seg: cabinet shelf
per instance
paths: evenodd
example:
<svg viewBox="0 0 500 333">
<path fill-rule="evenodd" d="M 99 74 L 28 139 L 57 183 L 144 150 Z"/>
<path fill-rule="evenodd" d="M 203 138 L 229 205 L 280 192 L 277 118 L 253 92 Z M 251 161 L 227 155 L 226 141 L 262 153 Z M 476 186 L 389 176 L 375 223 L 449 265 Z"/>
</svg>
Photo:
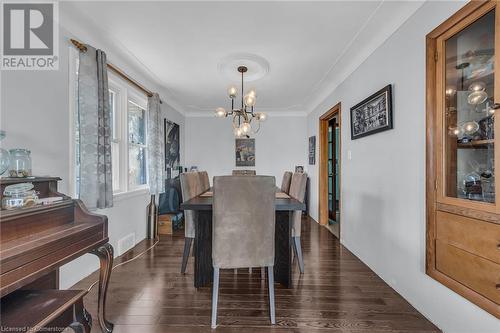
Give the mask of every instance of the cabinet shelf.
<svg viewBox="0 0 500 333">
<path fill-rule="evenodd" d="M 485 140 L 474 140 L 470 142 L 466 143 L 458 143 L 457 146 L 458 148 L 467 149 L 486 149 L 491 148 L 494 144 L 495 140 L 493 139 L 487 139 Z"/>
</svg>

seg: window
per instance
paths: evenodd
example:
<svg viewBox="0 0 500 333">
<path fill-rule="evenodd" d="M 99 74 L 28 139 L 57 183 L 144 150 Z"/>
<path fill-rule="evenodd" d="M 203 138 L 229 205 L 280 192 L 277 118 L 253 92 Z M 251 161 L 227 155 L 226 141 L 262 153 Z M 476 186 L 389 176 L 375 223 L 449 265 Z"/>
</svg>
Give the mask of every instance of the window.
<svg viewBox="0 0 500 333">
<path fill-rule="evenodd" d="M 128 102 L 128 134 L 129 138 L 128 143 L 128 155 L 129 159 L 128 178 L 129 187 L 134 188 L 147 183 L 146 174 L 146 110 L 130 100 Z"/>
<path fill-rule="evenodd" d="M 109 88 L 109 95 L 112 124 L 112 141 L 113 189 L 114 193 L 121 193 L 146 188 L 147 186 L 147 161 L 146 157 L 147 151 L 147 101 L 146 96 L 112 73 L 108 72 Z"/>
<path fill-rule="evenodd" d="M 112 165 L 113 191 L 116 194 L 128 192 L 147 188 L 147 97 L 132 86 L 112 73 L 108 71 L 109 98 L 111 117 L 111 126 L 112 138 L 111 143 Z M 73 181 L 70 185 L 70 191 L 74 197 L 79 197 L 79 138 L 77 98 L 78 94 L 78 53 L 71 48 L 70 53 L 71 58 L 69 71 L 70 83 L 70 137 L 74 144 L 70 145 L 71 167 L 70 176 Z"/>
</svg>

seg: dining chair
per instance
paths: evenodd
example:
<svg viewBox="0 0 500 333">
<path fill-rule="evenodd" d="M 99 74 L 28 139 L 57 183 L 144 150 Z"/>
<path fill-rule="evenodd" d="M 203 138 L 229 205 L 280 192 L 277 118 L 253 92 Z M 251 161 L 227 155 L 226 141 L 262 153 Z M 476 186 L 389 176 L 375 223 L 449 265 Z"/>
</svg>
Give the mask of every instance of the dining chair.
<svg viewBox="0 0 500 333">
<path fill-rule="evenodd" d="M 289 171 L 285 171 L 283 175 L 281 187 L 281 191 L 288 194 L 290 189 L 292 174 L 293 173 Z"/>
<path fill-rule="evenodd" d="M 210 185 L 209 178 L 207 171 L 201 171 L 197 173 L 199 173 L 200 179 L 201 188 L 202 192 L 208 191 L 210 189 Z"/>
<path fill-rule="evenodd" d="M 214 271 L 213 280 L 212 305 L 212 320 L 211 325 L 214 329 L 217 323 L 217 312 L 219 281 L 219 275 L 220 269 L 232 269 L 254 267 L 266 267 L 268 275 L 269 301 L 271 323 L 275 325 L 274 287 L 274 279 L 273 270 L 275 254 L 275 178 L 271 176 L 257 176 L 253 177 L 241 176 L 221 176 L 214 177 L 213 192 L 212 262 Z"/>
<path fill-rule="evenodd" d="M 293 220 L 292 235 L 294 252 L 298 262 L 299 266 L 300 273 L 304 274 L 304 265 L 301 246 L 301 225 L 302 211 L 298 210 L 293 212 Z M 292 175 L 289 193 L 290 196 L 301 202 L 304 202 L 306 189 L 307 179 L 307 173 L 297 173 L 297 172 Z"/>
<path fill-rule="evenodd" d="M 254 170 L 250 170 L 236 169 L 232 171 L 232 175 L 234 176 L 237 175 L 250 175 L 254 176 L 256 175 L 256 171 Z"/>
<path fill-rule="evenodd" d="M 195 223 L 194 225 L 196 211 L 191 210 L 185 210 L 184 215 L 185 241 L 181 269 L 181 273 L 184 274 L 186 269 L 192 243 L 195 237 Z M 180 175 L 181 188 L 183 200 L 185 202 L 200 194 L 204 191 L 202 189 L 200 176 L 198 172 L 187 172 Z"/>
</svg>

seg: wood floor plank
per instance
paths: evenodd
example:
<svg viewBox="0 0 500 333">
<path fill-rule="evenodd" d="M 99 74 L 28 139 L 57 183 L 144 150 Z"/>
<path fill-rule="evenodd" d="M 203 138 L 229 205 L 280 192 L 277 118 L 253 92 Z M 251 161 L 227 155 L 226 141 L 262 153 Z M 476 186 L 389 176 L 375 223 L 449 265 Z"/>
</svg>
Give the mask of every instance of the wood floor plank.
<svg viewBox="0 0 500 333">
<path fill-rule="evenodd" d="M 260 268 L 254 268 L 250 274 L 247 269 L 221 271 L 220 284 L 218 327 L 217 332 L 235 332 L 239 333 L 254 332 L 315 332 L 374 333 L 401 332 L 410 333 L 439 332 L 438 328 L 426 319 L 395 291 L 342 245 L 324 228 L 306 218 L 303 220 L 302 245 L 306 273 L 301 275 L 295 262 L 293 268 L 293 288 L 287 289 L 276 283 L 275 289 L 277 325 L 273 326 L 269 323 L 267 284 L 261 277 Z M 115 325 L 115 333 L 143 332 L 164 333 L 210 332 L 211 288 L 207 287 L 195 289 L 193 284 L 194 258 L 190 257 L 186 275 L 179 274 L 184 244 L 183 232 L 177 232 L 170 236 L 164 236 L 154 249 L 135 260 L 117 268 L 113 271 L 108 292 L 108 317 Z M 137 255 L 151 246 L 151 241 L 143 241 L 130 251 L 115 260 L 118 264 Z M 85 304 L 95 319 L 97 306 L 96 287 L 85 298 Z M 87 288 L 97 277 L 96 272 L 73 286 L 79 289 Z M 99 332 L 95 324 L 91 332 Z"/>
</svg>

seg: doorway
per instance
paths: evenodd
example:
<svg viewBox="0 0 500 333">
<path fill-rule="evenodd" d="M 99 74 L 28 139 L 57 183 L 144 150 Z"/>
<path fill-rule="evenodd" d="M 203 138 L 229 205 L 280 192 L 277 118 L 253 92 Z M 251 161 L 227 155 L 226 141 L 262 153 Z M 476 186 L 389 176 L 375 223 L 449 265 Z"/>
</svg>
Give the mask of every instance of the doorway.
<svg viewBox="0 0 500 333">
<path fill-rule="evenodd" d="M 338 238 L 340 238 L 340 193 L 340 178 L 341 136 L 341 106 L 340 102 L 320 117 L 319 149 L 320 153 L 319 202 L 319 222 L 326 227 Z"/>
</svg>

